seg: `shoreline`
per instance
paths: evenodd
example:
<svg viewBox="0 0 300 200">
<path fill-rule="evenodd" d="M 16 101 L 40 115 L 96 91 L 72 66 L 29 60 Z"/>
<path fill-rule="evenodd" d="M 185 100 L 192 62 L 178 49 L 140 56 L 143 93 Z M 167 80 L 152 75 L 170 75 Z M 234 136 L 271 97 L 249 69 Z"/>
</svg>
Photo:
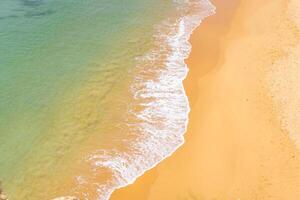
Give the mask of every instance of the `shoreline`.
<svg viewBox="0 0 300 200">
<path fill-rule="evenodd" d="M 263 1 L 256 0 L 249 2 L 233 0 L 225 3 L 220 0 L 211 1 L 217 8 L 217 14 L 206 18 L 191 37 L 192 51 L 187 62 L 190 69 L 189 74 L 184 83 L 191 107 L 190 119 L 185 144 L 171 156 L 146 173 L 133 184 L 125 188 L 120 189 L 113 193 L 111 200 L 140 199 L 166 200 L 177 199 L 295 199 L 300 198 L 300 177 L 298 173 L 300 169 L 300 157 L 299 150 L 283 129 L 278 119 L 278 113 L 270 96 L 270 89 L 266 87 L 266 74 L 270 72 L 273 63 L 282 58 L 282 45 L 287 44 L 293 40 L 292 25 L 286 22 L 289 18 L 287 0 Z"/>
<path fill-rule="evenodd" d="M 161 118 L 161 113 L 169 114 L 165 121 L 162 117 L 159 127 L 154 130 L 150 130 L 145 129 L 140 133 L 147 133 L 139 144 L 137 139 L 134 144 L 130 145 L 136 147 L 135 151 L 140 150 L 140 155 L 136 151 L 131 157 L 124 154 L 124 160 L 121 159 L 116 168 L 115 162 L 109 167 L 114 170 L 115 166 L 117 175 L 109 184 L 98 191 L 99 198 L 104 199 L 109 199 L 112 193 L 116 190 L 130 186 L 141 176 L 142 176 L 148 171 L 154 168 L 161 162 L 171 156 L 179 148 L 184 144 L 184 135 L 187 131 L 188 119 L 188 114 L 190 110 L 188 99 L 185 93 L 183 82 L 187 75 L 188 68 L 184 62 L 190 53 L 190 48 L 191 44 L 189 42 L 190 36 L 203 20 L 213 14 L 215 7 L 208 1 L 198 1 L 192 8 L 189 3 L 183 5 L 180 9 L 184 17 L 178 15 L 178 20 L 169 19 L 165 19 L 161 24 L 157 26 L 153 37 L 161 40 L 149 52 L 144 55 L 136 58 L 139 66 L 134 77 L 139 77 L 132 83 L 133 99 L 137 99 L 135 107 L 142 107 L 147 105 L 147 109 L 140 109 L 132 108 L 135 112 L 128 113 L 135 113 L 137 119 L 145 123 L 149 120 L 149 127 L 145 126 L 141 123 L 139 127 L 146 128 L 151 127 L 151 122 L 157 120 L 156 117 Z M 162 151 L 153 152 L 153 147 L 161 147 Z M 153 66 L 149 66 L 152 70 L 147 71 L 148 58 Z M 152 54 L 162 55 L 157 58 L 151 59 Z M 149 99 L 156 99 L 158 103 L 154 101 L 149 104 Z M 170 30 L 164 30 L 166 26 L 171 26 Z M 159 101 L 160 94 L 166 94 L 161 97 L 163 101 Z M 174 101 L 174 94 L 176 97 L 178 101 Z M 107 161 L 102 165 L 107 167 Z M 129 158 L 128 163 L 123 161 Z M 139 159 L 142 163 L 134 161 Z M 160 47 L 166 45 L 166 49 Z M 110 160 L 118 160 L 111 157 Z M 162 56 L 162 61 L 158 60 Z M 165 95 L 170 95 L 168 99 Z M 144 99 L 146 103 L 141 103 Z M 97 195 L 94 191 L 92 194 Z M 182 9 L 185 7 L 190 9 Z M 166 135 L 168 137 L 160 137 Z M 174 125 L 179 127 L 174 128 Z M 99 160 L 96 165 L 99 165 Z M 182 113 L 185 113 L 183 117 Z M 143 167 L 137 165 L 143 165 Z"/>
<path fill-rule="evenodd" d="M 210 1 L 216 7 L 215 3 L 220 4 L 225 7 L 220 14 L 217 10 L 217 12 L 205 18 L 201 23 L 193 32 L 189 40 L 192 46 L 192 50 L 189 56 L 186 60 L 187 66 L 188 64 L 189 72 L 183 83 L 191 108 L 194 103 L 196 95 L 187 94 L 194 92 L 194 81 L 192 75 L 192 68 L 190 68 L 190 61 L 192 56 L 195 52 L 194 40 L 200 39 L 203 44 L 207 45 L 204 47 L 200 47 L 201 49 L 206 47 L 209 48 L 209 44 L 213 46 L 216 44 L 207 43 L 204 41 L 208 40 L 209 42 L 218 43 L 218 40 L 212 40 L 209 35 L 214 31 L 219 34 L 215 34 L 214 37 L 217 38 L 222 35 L 221 29 L 228 29 L 228 27 L 220 25 L 210 27 L 211 24 L 218 23 L 223 17 L 227 18 L 226 22 L 228 26 L 232 17 L 230 11 L 234 10 L 236 5 L 241 0 L 231 0 L 231 2 L 224 3 L 224 2 L 218 0 L 214 1 L 210 0 Z M 170 159 L 177 154 L 177 151 L 181 151 L 182 144 L 174 153 L 159 163 L 153 168 L 146 172 L 133 183 L 126 186 L 127 187 L 120 188 L 114 191 L 110 199 L 115 200 L 124 199 L 148 199 L 147 195 L 151 187 L 158 175 L 157 168 L 158 168 Z M 212 61 L 211 65 L 214 65 L 213 60 L 209 59 L 209 60 L 202 59 L 208 55 L 204 54 L 201 54 L 202 61 L 206 62 L 206 61 L 210 62 Z M 186 138 L 189 131 L 187 131 L 184 136 Z M 215 49 L 212 49 L 213 52 L 208 53 L 210 54 L 214 53 Z M 200 37 L 194 36 L 199 34 L 200 31 Z M 136 194 L 135 190 L 139 190 Z M 221 44 L 217 44 L 217 48 L 218 46 Z M 191 79 L 191 83 L 187 83 L 190 81 Z M 183 143 L 184 148 L 185 143 Z M 195 56 L 198 57 L 198 55 Z"/>
<path fill-rule="evenodd" d="M 176 148 L 172 150 L 167 154 L 163 158 L 163 159 L 146 168 L 142 170 L 142 174 L 140 174 L 131 181 L 124 185 L 119 186 L 115 188 L 108 196 L 110 200 L 112 195 L 115 191 L 125 188 L 134 184 L 136 180 L 145 175 L 149 171 L 155 168 L 162 162 L 170 157 L 183 145 L 185 141 L 184 137 L 187 130 L 189 119 L 188 114 L 189 116 L 190 109 L 188 97 L 185 90 L 183 82 L 184 82 L 188 74 L 189 69 L 185 62 L 188 58 L 191 50 L 185 50 L 191 47 L 190 41 L 190 37 L 199 26 L 201 26 L 202 21 L 211 16 L 215 14 L 215 6 L 208 0 L 203 4 L 204 2 L 199 1 L 198 4 L 193 4 L 200 9 L 198 15 L 187 12 L 185 17 L 180 17 L 178 21 L 174 25 L 178 30 L 168 36 L 170 37 L 164 41 L 172 48 L 172 54 L 168 55 L 171 57 L 175 54 L 181 55 L 176 59 L 180 65 L 184 66 L 184 70 L 180 69 L 173 72 L 173 75 L 177 73 L 177 78 L 179 73 L 181 75 L 183 70 L 185 75 L 178 80 L 181 84 L 180 87 L 184 96 L 184 101 L 187 102 L 187 107 L 186 120 L 184 124 L 184 131 L 179 135 L 175 135 L 178 137 L 180 136 L 180 138 L 174 138 L 172 139 L 177 139 L 181 142 L 177 144 Z M 171 62 L 166 60 L 166 71 L 170 71 L 172 68 L 172 64 L 169 66 L 168 62 Z M 168 89 L 164 92 L 169 93 L 172 88 L 168 88 L 169 86 L 165 85 L 164 87 Z M 166 108 L 172 104 L 170 103 L 164 108 Z M 166 25 L 167 20 L 162 22 Z M 148 80 L 153 85 L 152 81 L 154 80 Z M 206 6 L 204 10 L 201 6 Z M 173 134 L 169 134 L 169 139 Z M 173 92 L 177 92 L 175 89 Z M 137 93 L 141 93 L 138 90 Z M 155 92 L 153 96 L 155 98 Z"/>
</svg>

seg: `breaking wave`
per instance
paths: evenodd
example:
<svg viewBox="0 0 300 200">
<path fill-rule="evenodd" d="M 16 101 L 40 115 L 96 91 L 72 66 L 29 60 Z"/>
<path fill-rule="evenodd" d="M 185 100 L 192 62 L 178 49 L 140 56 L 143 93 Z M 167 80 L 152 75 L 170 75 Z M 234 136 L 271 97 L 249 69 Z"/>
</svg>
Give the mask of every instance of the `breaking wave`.
<svg viewBox="0 0 300 200">
<path fill-rule="evenodd" d="M 92 183 L 97 193 L 98 200 L 107 200 L 113 192 L 117 189 L 131 184 L 140 176 L 176 151 L 184 142 L 184 134 L 186 131 L 188 120 L 188 115 L 190 110 L 188 100 L 183 85 L 183 80 L 187 77 L 188 69 L 184 61 L 190 53 L 191 49 L 189 39 L 195 28 L 199 26 L 202 20 L 215 12 L 215 7 L 207 0 L 173 0 L 178 12 L 155 27 L 156 32 L 153 39 L 154 43 L 154 48 L 146 54 L 140 57 L 136 58 L 136 67 L 134 73 L 134 80 L 131 86 L 132 100 L 128 107 L 128 112 L 126 118 L 126 125 L 132 137 L 129 137 L 123 142 L 127 144 L 125 149 L 98 150 L 89 155 L 85 160 L 95 174 L 103 173 L 108 174 L 107 181 L 100 183 Z M 90 187 L 88 180 L 82 175 L 77 177 L 77 181 L 80 187 Z M 87 191 L 83 196 L 86 199 L 93 199 Z"/>
</svg>

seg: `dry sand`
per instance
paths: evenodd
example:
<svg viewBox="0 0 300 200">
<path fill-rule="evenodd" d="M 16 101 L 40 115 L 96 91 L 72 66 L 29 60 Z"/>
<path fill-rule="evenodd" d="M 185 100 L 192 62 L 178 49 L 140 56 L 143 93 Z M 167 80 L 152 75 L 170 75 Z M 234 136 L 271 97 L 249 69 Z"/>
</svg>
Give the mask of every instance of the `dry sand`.
<svg viewBox="0 0 300 200">
<path fill-rule="evenodd" d="M 297 91 L 296 83 L 300 82 L 299 64 L 299 44 L 299 31 L 295 21 L 299 19 L 299 1 L 295 0 L 228 0 L 214 0 L 213 2 L 217 7 L 217 14 L 205 20 L 192 37 L 193 50 L 188 62 L 190 69 L 190 73 L 184 84 L 191 103 L 190 121 L 185 144 L 176 153 L 140 178 L 134 184 L 115 192 L 111 199 L 116 200 L 207 200 L 215 199 L 236 200 L 272 199 L 285 200 L 300 200 L 300 158 L 299 149 L 293 140 L 297 141 L 297 129 L 300 125 L 298 118 L 299 113 L 293 114 L 299 109 L 300 95 L 295 95 Z"/>
</svg>

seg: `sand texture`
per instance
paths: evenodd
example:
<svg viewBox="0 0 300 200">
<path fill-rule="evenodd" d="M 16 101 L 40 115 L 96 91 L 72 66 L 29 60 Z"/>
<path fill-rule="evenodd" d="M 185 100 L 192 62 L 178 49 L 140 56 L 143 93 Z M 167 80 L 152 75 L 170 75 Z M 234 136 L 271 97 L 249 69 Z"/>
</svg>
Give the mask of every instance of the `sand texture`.
<svg viewBox="0 0 300 200">
<path fill-rule="evenodd" d="M 300 138 L 300 60 L 299 30 L 300 10 L 300 2 L 296 0 L 250 0 L 232 1 L 214 0 L 213 2 L 217 7 L 217 14 L 204 21 L 193 35 L 191 40 L 193 47 L 188 63 L 190 70 L 185 86 L 191 105 L 190 121 L 185 144 L 176 153 L 139 179 L 134 184 L 119 190 L 113 194 L 112 200 L 210 200 L 214 199 L 227 200 L 253 200 L 257 199 L 292 200 L 300 199 L 300 156 L 299 152 Z"/>
</svg>

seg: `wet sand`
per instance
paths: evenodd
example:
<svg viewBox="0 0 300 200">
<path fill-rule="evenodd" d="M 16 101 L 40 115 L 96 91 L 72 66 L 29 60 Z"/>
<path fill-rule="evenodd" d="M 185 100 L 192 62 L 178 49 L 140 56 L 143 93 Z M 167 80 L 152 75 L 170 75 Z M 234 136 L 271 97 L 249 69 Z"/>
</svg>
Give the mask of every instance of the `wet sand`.
<svg viewBox="0 0 300 200">
<path fill-rule="evenodd" d="M 217 7 L 217 14 L 206 19 L 195 32 L 191 39 L 193 49 L 190 57 L 187 62 L 190 68 L 189 75 L 184 83 L 191 105 L 190 121 L 186 138 L 186 142 L 177 152 L 141 177 L 133 184 L 114 193 L 111 199 L 116 200 L 173 200 L 194 199 L 201 200 L 220 199 L 229 200 L 238 199 L 242 200 L 265 199 L 292 200 L 300 199 L 300 158 L 299 149 L 282 122 L 282 107 L 278 106 L 278 102 L 274 96 L 277 91 L 277 96 L 282 96 L 278 90 L 272 90 L 278 85 L 278 81 L 272 81 L 272 73 L 274 69 L 274 64 L 281 60 L 281 64 L 287 68 L 292 63 L 281 59 L 288 59 L 289 50 L 294 44 L 299 43 L 299 31 L 293 20 L 297 11 L 290 2 L 300 5 L 296 1 L 278 0 L 240 0 L 214 0 L 213 2 Z M 277 66 L 277 76 L 281 76 Z"/>
</svg>

